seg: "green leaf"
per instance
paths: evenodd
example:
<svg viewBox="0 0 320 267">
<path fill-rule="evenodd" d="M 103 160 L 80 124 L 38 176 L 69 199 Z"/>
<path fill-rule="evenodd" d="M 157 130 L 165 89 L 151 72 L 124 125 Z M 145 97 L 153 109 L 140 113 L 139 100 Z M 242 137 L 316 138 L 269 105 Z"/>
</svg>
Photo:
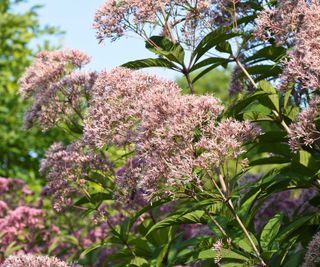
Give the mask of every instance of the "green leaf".
<svg viewBox="0 0 320 267">
<path fill-rule="evenodd" d="M 284 98 L 284 105 L 283 103 L 284 108 L 287 108 L 290 97 L 292 92 L 293 88 L 290 89 L 285 93 Z"/>
<path fill-rule="evenodd" d="M 271 194 L 292 189 L 304 188 L 310 186 L 313 180 L 313 178 L 299 173 L 289 165 L 279 170 L 273 170 L 268 173 L 255 182 L 248 185 L 245 187 L 250 190 L 242 198 L 240 203 L 240 207 L 241 215 L 246 225 L 249 225 L 260 205 L 251 206 L 246 204 L 250 209 L 247 209 L 244 203 L 248 203 L 252 202 L 252 198 L 257 204 L 256 200 L 269 197 Z M 244 208 L 241 206 L 244 205 Z"/>
<path fill-rule="evenodd" d="M 272 217 L 264 227 L 261 232 L 260 239 L 260 244 L 263 251 L 267 251 L 271 249 L 272 249 L 272 242 L 278 233 L 280 229 L 282 220 L 283 218 L 283 214 L 276 214 L 273 218 Z"/>
<path fill-rule="evenodd" d="M 257 75 L 256 81 L 258 81 L 269 78 L 270 77 L 274 77 L 278 76 L 281 72 L 282 71 L 279 65 L 255 65 L 254 66 L 248 67 L 247 70 L 251 75 Z"/>
<path fill-rule="evenodd" d="M 132 69 L 139 69 L 153 67 L 162 67 L 171 69 L 175 70 L 177 69 L 175 65 L 170 61 L 166 59 L 162 58 L 147 58 L 145 59 L 137 60 L 128 62 L 122 65 L 122 67 L 124 67 Z"/>
<path fill-rule="evenodd" d="M 121 267 L 124 266 L 128 266 L 131 260 L 135 258 L 135 257 L 129 249 L 125 247 L 126 248 L 121 248 L 119 249 L 114 253 L 108 256 L 108 262 L 116 261 L 120 264 L 114 265 L 117 266 Z"/>
<path fill-rule="evenodd" d="M 292 121 L 296 120 L 298 113 L 299 115 L 300 109 L 300 108 L 296 106 L 290 106 L 292 105 L 288 106 L 284 109 L 284 110 L 282 114 L 284 118 L 285 117 L 291 120 Z"/>
<path fill-rule="evenodd" d="M 95 193 L 90 195 L 90 197 L 85 196 L 78 200 L 74 205 L 78 205 L 77 206 L 89 203 L 96 204 L 100 203 L 105 200 L 109 200 L 113 199 L 112 197 L 112 193 L 108 193 L 100 192 L 99 193 Z"/>
<path fill-rule="evenodd" d="M 246 267 L 249 266 L 245 263 L 239 263 L 231 262 L 233 263 L 222 264 L 221 267 Z"/>
<path fill-rule="evenodd" d="M 278 94 L 275 88 L 269 82 L 265 81 L 261 81 L 259 84 L 259 88 L 263 90 L 268 96 L 267 98 L 263 97 L 264 98 L 259 98 L 259 101 L 263 104 L 272 109 L 274 109 L 279 112 L 280 111 L 279 100 Z M 265 101 L 268 99 L 270 101 Z"/>
<path fill-rule="evenodd" d="M 103 243 L 99 242 L 98 243 L 94 243 L 88 247 L 83 251 L 82 252 L 79 257 L 79 258 L 83 258 L 88 254 L 96 249 L 97 249 L 103 246 Z"/>
<path fill-rule="evenodd" d="M 256 192 L 251 195 L 247 198 L 241 204 L 241 206 L 238 212 L 237 212 L 240 217 L 245 219 L 248 218 L 248 214 L 250 211 L 257 198 L 260 193 L 260 190 L 257 190 Z M 248 222 L 245 223 L 248 224 Z"/>
<path fill-rule="evenodd" d="M 264 165 L 269 164 L 281 164 L 288 163 L 290 162 L 290 158 L 283 157 L 277 156 L 272 156 L 274 157 L 262 158 L 249 162 L 250 166 Z"/>
<path fill-rule="evenodd" d="M 136 237 L 130 237 L 128 241 L 128 245 L 134 247 L 135 252 L 136 254 L 145 257 L 147 257 L 154 252 L 154 248 L 150 242 L 147 242 L 149 241 L 145 239 L 140 237 L 134 238 Z"/>
<path fill-rule="evenodd" d="M 162 265 L 163 260 L 165 257 L 167 253 L 169 248 L 169 244 L 166 244 L 161 250 L 157 258 L 156 267 L 161 267 Z"/>
<path fill-rule="evenodd" d="M 167 227 L 174 225 L 186 224 L 195 223 L 205 223 L 204 219 L 205 211 L 201 210 L 197 210 L 188 213 L 182 214 L 174 214 L 169 216 L 157 223 L 148 231 L 147 236 L 153 232 L 159 229 Z"/>
<path fill-rule="evenodd" d="M 254 101 L 246 107 L 240 112 L 238 114 L 243 116 L 242 118 L 246 120 L 257 121 L 268 121 L 273 120 L 272 114 L 270 108 L 267 107 L 261 104 L 256 101 Z"/>
<path fill-rule="evenodd" d="M 285 242 L 285 240 L 286 240 L 292 236 L 290 235 L 299 230 L 309 221 L 315 216 L 313 215 L 308 215 L 300 217 L 299 217 L 295 219 L 295 220 L 280 231 L 275 240 L 280 243 Z"/>
<path fill-rule="evenodd" d="M 167 38 L 162 36 L 151 36 L 146 43 L 146 48 L 151 51 L 161 56 L 163 56 L 170 60 L 180 64 L 180 65 L 184 65 L 184 61 L 185 53 L 183 48 L 180 44 L 171 42 L 172 41 Z"/>
<path fill-rule="evenodd" d="M 132 259 L 129 264 L 130 267 L 145 267 L 149 266 L 148 261 L 145 259 L 140 257 L 136 257 Z"/>
<path fill-rule="evenodd" d="M 254 122 L 269 121 L 273 121 L 274 119 L 272 117 L 262 114 L 258 112 L 246 112 L 245 114 L 244 112 L 243 118 L 244 120 L 248 120 Z"/>
<path fill-rule="evenodd" d="M 240 260 L 247 261 L 248 259 L 248 258 L 240 254 L 235 252 L 228 249 L 222 248 L 220 251 L 222 259 Z M 192 259 L 197 259 L 201 260 L 208 259 L 213 259 L 216 257 L 217 253 L 218 252 L 212 249 L 206 249 L 208 250 L 201 251 L 193 255 Z"/>
<path fill-rule="evenodd" d="M 268 253 L 265 255 L 267 253 L 263 253 L 263 255 L 268 257 L 270 260 L 269 261 L 269 265 L 272 266 L 282 266 L 282 265 L 287 259 L 291 257 L 291 255 L 288 255 L 290 250 L 296 243 L 299 238 L 299 234 L 294 236 L 288 240 L 286 240 L 286 242 L 282 244 L 281 248 L 275 253 L 273 252 L 272 254 Z M 270 257 L 272 255 L 271 259 Z"/>
<path fill-rule="evenodd" d="M 300 150 L 293 156 L 293 160 L 299 163 L 303 166 L 309 169 L 312 173 L 316 173 L 319 169 L 319 164 L 312 155 L 308 152 L 304 150 Z"/>
<path fill-rule="evenodd" d="M 286 137 L 287 135 L 288 134 L 283 131 L 269 131 L 263 134 L 264 135 L 259 136 L 259 142 L 264 143 L 278 143 L 285 142 L 287 141 Z"/>
<path fill-rule="evenodd" d="M 228 27 L 220 27 L 220 28 L 211 32 L 204 37 L 200 42 L 193 52 L 191 56 L 191 59 L 195 59 L 195 63 L 196 62 L 207 52 L 214 47 L 220 43 L 237 36 L 241 35 L 240 33 L 230 32 L 230 28 Z"/>
<path fill-rule="evenodd" d="M 246 62 L 254 61 L 255 63 L 261 61 L 267 60 L 271 60 L 275 62 L 278 62 L 282 57 L 286 55 L 286 49 L 282 47 L 276 46 L 268 46 L 259 50 L 253 55 L 247 58 L 245 61 Z"/>
<path fill-rule="evenodd" d="M 127 218 L 121 225 L 120 229 L 120 233 L 119 233 L 121 237 L 122 240 L 126 240 L 127 241 L 130 231 L 132 224 L 131 218 Z"/>
<path fill-rule="evenodd" d="M 283 267 L 298 267 L 302 266 L 302 261 L 304 258 L 304 251 L 297 251 L 287 257 L 282 266 Z"/>
<path fill-rule="evenodd" d="M 285 143 L 275 142 L 259 142 L 258 144 L 254 146 L 255 148 L 255 152 L 260 154 L 261 153 L 266 153 L 264 152 L 271 153 L 276 156 L 280 156 L 289 157 L 290 159 L 291 153 L 289 146 Z"/>
<path fill-rule="evenodd" d="M 228 109 L 226 115 L 228 116 L 232 116 L 236 117 L 240 114 L 241 114 L 243 110 L 244 110 L 250 105 L 254 105 L 255 100 L 257 104 L 257 99 L 262 95 L 266 95 L 266 93 L 260 90 L 246 95 L 241 99 L 239 100 Z"/>
<path fill-rule="evenodd" d="M 209 58 L 205 59 L 194 65 L 192 67 L 190 70 L 190 72 L 191 72 L 198 69 L 212 64 L 216 66 L 223 65 L 229 62 L 229 60 L 224 58 L 214 57 Z"/>
<path fill-rule="evenodd" d="M 200 72 L 194 79 L 193 77 L 192 83 L 194 84 L 196 82 L 202 77 L 208 73 L 212 70 L 216 68 L 222 64 L 214 64 L 209 67 Z"/>
<path fill-rule="evenodd" d="M 224 53 L 227 53 L 232 54 L 232 49 L 230 43 L 226 41 L 222 42 L 221 42 L 215 47 L 217 51 Z"/>
</svg>

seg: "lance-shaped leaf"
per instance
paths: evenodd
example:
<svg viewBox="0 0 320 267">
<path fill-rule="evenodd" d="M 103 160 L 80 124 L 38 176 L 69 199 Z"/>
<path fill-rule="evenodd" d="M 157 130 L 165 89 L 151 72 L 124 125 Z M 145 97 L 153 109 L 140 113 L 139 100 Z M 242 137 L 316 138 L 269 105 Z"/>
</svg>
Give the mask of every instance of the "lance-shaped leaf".
<svg viewBox="0 0 320 267">
<path fill-rule="evenodd" d="M 260 239 L 260 244 L 263 251 L 267 251 L 275 247 L 273 243 L 274 238 L 275 238 L 278 233 L 280 229 L 282 220 L 283 218 L 283 214 L 276 214 L 273 218 L 272 217 L 264 227 L 261 232 Z"/>
<path fill-rule="evenodd" d="M 170 61 L 166 59 L 162 58 L 147 58 L 145 59 L 137 60 L 128 62 L 122 65 L 122 67 L 124 67 L 132 69 L 139 69 L 153 67 L 161 67 L 177 70 L 177 67 Z"/>
<path fill-rule="evenodd" d="M 200 68 L 202 68 L 209 65 L 213 65 L 218 66 L 220 65 L 225 66 L 226 63 L 227 65 L 230 60 L 225 58 L 216 57 L 212 57 L 203 60 L 194 65 L 193 66 L 190 70 L 191 72 Z"/>
<path fill-rule="evenodd" d="M 207 219 L 205 213 L 205 211 L 201 210 L 196 210 L 191 212 L 183 214 L 179 213 L 174 214 L 167 217 L 153 226 L 151 228 L 148 232 L 147 235 L 148 235 L 157 230 L 160 229 L 171 226 L 176 225 L 184 224 L 201 223 L 206 223 Z"/>
<path fill-rule="evenodd" d="M 259 50 L 253 55 L 244 60 L 246 61 L 244 62 L 250 62 L 251 64 L 266 60 L 271 60 L 275 62 L 278 62 L 286 53 L 286 49 L 282 47 L 272 46 L 268 46 Z"/>
<path fill-rule="evenodd" d="M 184 61 L 185 53 L 183 48 L 180 44 L 176 43 L 173 43 L 172 41 L 165 37 L 161 36 L 151 36 L 146 42 L 146 48 L 152 52 L 155 53 L 181 65 L 185 64 L 184 63 Z"/>
<path fill-rule="evenodd" d="M 221 257 L 224 261 L 227 260 L 244 261 L 248 261 L 248 258 L 237 252 L 229 250 L 230 249 L 221 248 L 219 251 L 219 252 L 212 249 L 208 249 L 198 252 L 194 253 L 189 261 L 190 262 L 194 261 L 195 260 L 214 259 L 217 255 L 219 253 Z"/>
</svg>

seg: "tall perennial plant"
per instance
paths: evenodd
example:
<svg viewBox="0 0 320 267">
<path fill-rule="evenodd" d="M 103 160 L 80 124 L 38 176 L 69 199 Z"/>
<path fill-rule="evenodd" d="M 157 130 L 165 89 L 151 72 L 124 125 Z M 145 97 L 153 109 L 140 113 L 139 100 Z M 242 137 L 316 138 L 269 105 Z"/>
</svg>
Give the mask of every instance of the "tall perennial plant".
<svg viewBox="0 0 320 267">
<path fill-rule="evenodd" d="M 136 34 L 145 40 L 146 49 L 154 53 L 155 57 L 128 62 L 116 68 L 99 72 L 85 72 L 81 68 L 90 61 L 88 55 L 73 49 L 40 53 L 20 81 L 20 93 L 34 101 L 26 116 L 26 125 L 30 127 L 36 125 L 45 131 L 53 127 L 60 127 L 77 138 L 72 144 L 53 144 L 42 161 L 40 170 L 48 179 L 48 193 L 52 195 L 53 206 L 61 216 L 69 210 L 87 215 L 94 214 L 94 221 L 101 221 L 108 229 L 93 243 L 88 243 L 79 258 L 80 262 L 100 249 L 101 266 L 316 266 L 319 256 L 319 170 L 320 166 L 319 69 L 320 3 L 315 0 L 278 1 L 256 0 L 150 0 L 146 1 L 126 0 L 118 1 L 108 0 L 97 10 L 94 21 L 98 41 L 115 40 L 130 34 Z M 193 85 L 212 69 L 235 67 L 230 86 L 230 100 L 226 106 L 213 95 L 200 95 Z M 189 93 L 183 93 L 176 83 L 136 70 L 149 67 L 159 67 L 171 69 L 183 75 L 189 87 Z"/>
</svg>

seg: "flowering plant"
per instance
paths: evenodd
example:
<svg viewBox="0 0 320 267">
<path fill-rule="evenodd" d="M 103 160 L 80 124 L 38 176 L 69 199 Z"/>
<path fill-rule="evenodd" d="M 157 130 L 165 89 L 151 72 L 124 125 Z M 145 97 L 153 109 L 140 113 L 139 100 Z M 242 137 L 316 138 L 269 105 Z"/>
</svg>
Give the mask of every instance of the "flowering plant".
<svg viewBox="0 0 320 267">
<path fill-rule="evenodd" d="M 81 256 L 88 255 L 100 247 L 107 247 L 112 250 L 104 260 L 104 266 L 301 266 L 316 266 L 318 260 L 319 188 L 320 145 L 319 102 L 319 27 L 320 5 L 318 1 L 216 0 L 151 0 L 147 1 L 125 0 L 119 1 L 107 0 L 97 12 L 94 24 L 100 43 L 107 38 L 115 39 L 134 32 L 146 41 L 146 48 L 158 57 L 129 62 L 117 68 L 100 72 L 85 72 L 81 69 L 89 60 L 88 56 L 75 49 L 41 53 L 20 81 L 22 95 L 33 98 L 33 104 L 26 116 L 26 125 L 30 127 L 36 124 L 45 131 L 52 127 L 61 127 L 75 136 L 74 142 L 66 145 L 58 143 L 52 145 L 42 162 L 40 170 L 46 175 L 55 210 L 62 213 L 71 208 L 82 210 L 85 214 L 94 213 L 97 219 L 106 222 L 108 229 L 102 239 L 87 247 Z M 211 94 L 199 95 L 194 85 L 210 70 L 234 65 L 234 71 L 230 86 L 230 104 L 225 105 Z M 174 70 L 185 76 L 190 94 L 184 94 L 176 83 L 135 70 L 148 67 L 162 67 Z"/>
</svg>

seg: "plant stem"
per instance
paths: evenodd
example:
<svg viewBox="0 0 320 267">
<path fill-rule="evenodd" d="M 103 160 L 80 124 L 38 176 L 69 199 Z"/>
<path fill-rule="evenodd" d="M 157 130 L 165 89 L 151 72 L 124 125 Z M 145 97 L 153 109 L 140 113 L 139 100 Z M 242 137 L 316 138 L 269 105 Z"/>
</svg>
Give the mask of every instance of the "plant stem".
<svg viewBox="0 0 320 267">
<path fill-rule="evenodd" d="M 282 118 L 281 115 L 277 112 L 278 111 L 272 110 L 276 117 L 279 119 L 280 123 L 287 132 L 289 134 L 291 134 L 291 130 Z"/>
<path fill-rule="evenodd" d="M 166 17 L 167 17 L 167 15 L 165 11 L 165 9 L 161 0 L 158 1 L 161 11 L 161 12 L 164 18 L 165 22 L 165 27 L 167 32 L 170 37 L 171 41 L 174 43 L 176 43 L 176 41 L 171 29 L 171 27 Z"/>
<path fill-rule="evenodd" d="M 235 248 L 239 248 L 232 240 L 228 235 L 223 228 L 215 218 L 211 215 L 209 211 L 206 210 L 206 213 L 216 227 L 217 227 L 224 237 L 230 240 L 231 245 L 235 247 Z"/>
<path fill-rule="evenodd" d="M 191 94 L 195 94 L 195 89 L 192 82 L 189 72 L 184 68 L 184 71 L 183 72 L 185 76 L 189 87 L 191 92 Z"/>
<path fill-rule="evenodd" d="M 227 196 L 228 193 L 227 186 L 223 178 L 222 174 L 219 174 L 218 176 L 220 184 L 221 184 L 222 190 L 225 196 Z"/>
<path fill-rule="evenodd" d="M 241 69 L 247 77 L 254 87 L 256 90 L 258 87 L 257 85 L 251 76 L 243 65 L 240 61 L 238 57 L 235 57 L 235 60 L 237 64 Z"/>
<path fill-rule="evenodd" d="M 232 202 L 231 199 L 228 199 L 226 193 L 227 195 L 227 187 L 223 177 L 220 173 L 219 176 L 219 180 L 221 184 L 222 188 L 223 191 L 222 191 L 214 180 L 212 176 L 211 179 L 214 185 L 224 201 L 227 205 L 227 206 L 230 210 L 238 223 L 243 232 L 246 236 L 256 255 L 260 262 L 262 266 L 267 266 L 263 259 L 262 258 L 259 251 L 256 246 L 254 242 L 246 228 L 240 218 L 237 214 L 235 210 Z"/>
<path fill-rule="evenodd" d="M 261 257 L 260 253 L 246 228 L 242 222 L 240 218 L 235 211 L 233 205 L 232 201 L 229 199 L 227 203 L 228 206 L 231 211 L 235 217 L 240 227 L 246 236 L 250 243 L 252 247 L 253 248 L 256 255 L 260 261 L 262 265 L 262 266 L 266 266 L 266 264 L 262 258 Z"/>
</svg>

